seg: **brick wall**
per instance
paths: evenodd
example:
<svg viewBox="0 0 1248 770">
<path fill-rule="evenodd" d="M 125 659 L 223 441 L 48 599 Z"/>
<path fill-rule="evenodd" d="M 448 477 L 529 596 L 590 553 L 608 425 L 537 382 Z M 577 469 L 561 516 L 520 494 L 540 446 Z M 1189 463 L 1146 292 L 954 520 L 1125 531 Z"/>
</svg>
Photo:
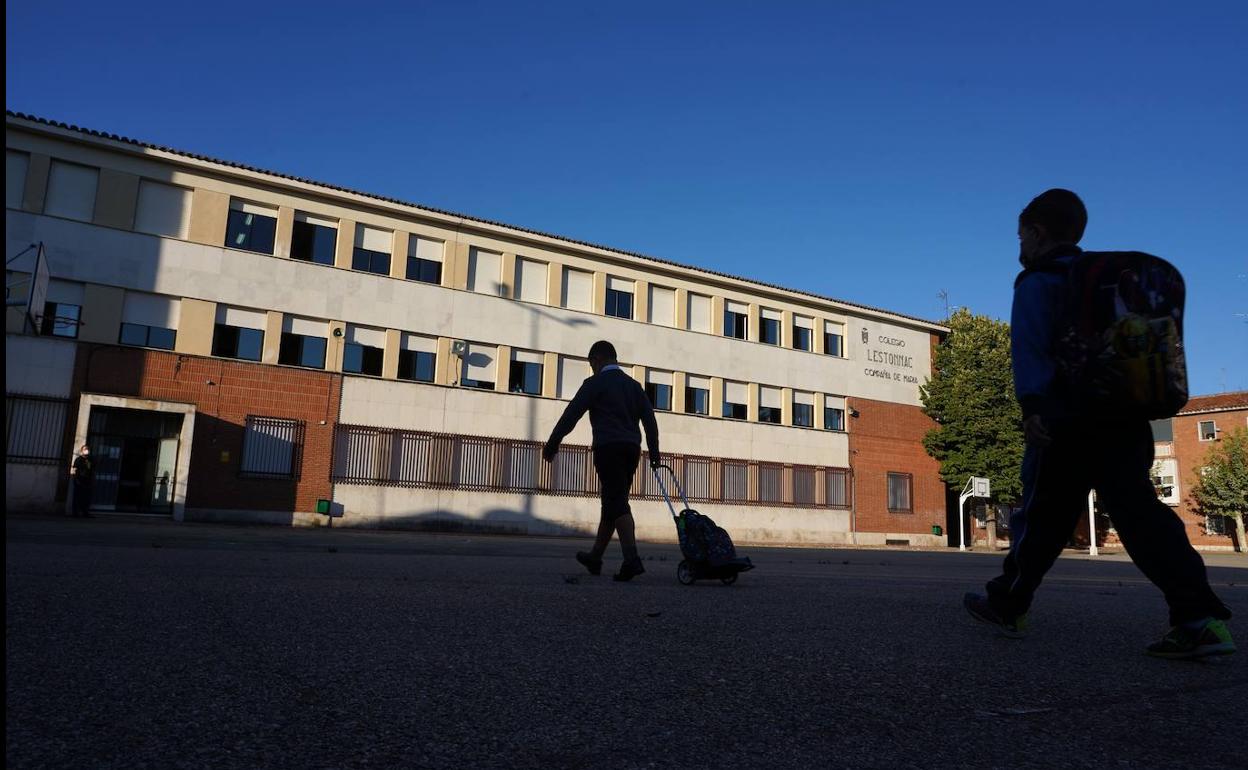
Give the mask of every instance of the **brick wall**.
<svg viewBox="0 0 1248 770">
<path fill-rule="evenodd" d="M 330 373 L 124 347 L 81 345 L 76 359 L 73 399 L 85 392 L 194 404 L 197 410 L 187 490 L 187 508 L 286 511 L 314 511 L 317 498 L 331 498 L 330 472 L 333 429 L 338 417 L 342 376 Z M 302 420 L 305 424 L 299 480 L 239 478 L 245 420 L 250 415 Z"/>
<path fill-rule="evenodd" d="M 1220 432 L 1219 437 L 1229 434 L 1233 429 L 1248 427 L 1248 409 L 1233 409 L 1231 410 L 1202 414 L 1180 415 L 1173 418 L 1173 450 L 1178 462 L 1182 498 L 1178 511 L 1185 524 L 1188 535 L 1194 545 L 1232 546 L 1233 536 L 1210 535 L 1205 533 L 1205 518 L 1197 513 L 1191 495 L 1199 477 L 1199 470 L 1214 442 L 1199 440 L 1198 423 L 1213 420 Z"/>
<path fill-rule="evenodd" d="M 946 526 L 946 489 L 939 477 L 939 465 L 924 449 L 921 438 L 936 425 L 919 407 L 851 397 L 846 404 L 860 415 L 848 418 L 850 458 L 855 480 L 857 530 L 867 532 L 930 534 L 932 525 Z M 913 474 L 912 513 L 901 513 L 888 511 L 887 476 L 889 472 Z"/>
</svg>

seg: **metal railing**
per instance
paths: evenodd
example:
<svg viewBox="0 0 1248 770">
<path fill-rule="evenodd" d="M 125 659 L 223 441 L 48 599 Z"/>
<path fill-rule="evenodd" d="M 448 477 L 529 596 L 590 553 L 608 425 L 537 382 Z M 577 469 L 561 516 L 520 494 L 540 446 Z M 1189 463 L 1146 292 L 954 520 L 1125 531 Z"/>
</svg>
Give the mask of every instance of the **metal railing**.
<svg viewBox="0 0 1248 770">
<path fill-rule="evenodd" d="M 598 496 L 599 490 L 590 447 L 564 444 L 552 464 L 541 460 L 542 442 L 342 424 L 336 426 L 331 479 L 334 483 L 415 488 L 437 488 L 563 496 Z M 662 460 L 673 468 L 690 501 L 743 505 L 849 509 L 849 469 L 841 468 L 665 453 Z M 636 473 L 630 495 L 638 499 L 661 499 L 661 493 L 651 473 Z M 643 453 L 642 468 L 648 463 L 647 453 Z"/>
</svg>

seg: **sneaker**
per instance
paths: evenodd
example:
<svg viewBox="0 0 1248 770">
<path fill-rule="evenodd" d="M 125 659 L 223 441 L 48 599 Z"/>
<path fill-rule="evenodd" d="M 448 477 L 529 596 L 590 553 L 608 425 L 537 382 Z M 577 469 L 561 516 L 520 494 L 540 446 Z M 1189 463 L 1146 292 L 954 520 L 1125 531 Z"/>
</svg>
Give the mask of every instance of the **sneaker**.
<svg viewBox="0 0 1248 770">
<path fill-rule="evenodd" d="M 600 575 L 602 566 L 602 558 L 593 556 L 591 552 L 577 552 L 575 559 L 586 568 L 591 575 Z"/>
<path fill-rule="evenodd" d="M 1001 634 L 1009 638 L 1019 639 L 1025 636 L 1027 629 L 1027 620 L 1026 615 L 1008 616 L 1002 614 L 992 607 L 988 597 L 980 594 L 965 593 L 963 603 L 964 607 L 973 618 L 983 623 L 994 626 L 998 629 Z"/>
<path fill-rule="evenodd" d="M 643 564 L 640 558 L 635 558 L 622 563 L 619 573 L 613 576 L 614 580 L 620 582 L 628 581 L 635 577 L 644 573 L 645 569 Z"/>
<path fill-rule="evenodd" d="M 1173 627 L 1161 640 L 1148 646 L 1146 653 L 1151 656 L 1172 659 L 1193 659 L 1216 655 L 1228 655 L 1236 652 L 1236 647 L 1226 626 L 1221 620 L 1212 619 L 1196 631 L 1181 625 Z"/>
</svg>

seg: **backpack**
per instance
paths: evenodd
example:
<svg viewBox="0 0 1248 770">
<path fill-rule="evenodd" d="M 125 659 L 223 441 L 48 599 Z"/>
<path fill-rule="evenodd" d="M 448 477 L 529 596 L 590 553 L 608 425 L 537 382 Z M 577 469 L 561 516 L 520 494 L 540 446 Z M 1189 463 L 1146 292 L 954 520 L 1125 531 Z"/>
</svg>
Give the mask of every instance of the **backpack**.
<svg viewBox="0 0 1248 770">
<path fill-rule="evenodd" d="M 727 531 L 717 525 L 711 518 L 690 509 L 686 509 L 681 512 L 678 522 L 678 533 L 682 542 L 684 556 L 691 561 L 708 562 L 712 565 L 719 565 L 733 561 L 736 557 L 735 547 Z"/>
<path fill-rule="evenodd" d="M 1082 252 L 1065 268 L 1057 264 L 1051 269 L 1065 272 L 1066 278 L 1057 319 L 1054 355 L 1064 394 L 1078 413 L 1100 417 L 1157 419 L 1174 416 L 1189 400 L 1182 333 L 1185 284 L 1180 272 L 1166 260 L 1141 252 Z"/>
</svg>

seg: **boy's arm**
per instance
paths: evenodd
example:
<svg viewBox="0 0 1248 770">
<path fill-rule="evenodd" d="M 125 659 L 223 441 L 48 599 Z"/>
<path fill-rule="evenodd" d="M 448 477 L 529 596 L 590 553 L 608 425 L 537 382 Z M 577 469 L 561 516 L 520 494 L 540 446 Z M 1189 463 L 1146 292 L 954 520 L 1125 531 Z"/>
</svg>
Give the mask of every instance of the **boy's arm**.
<svg viewBox="0 0 1248 770">
<path fill-rule="evenodd" d="M 1011 318 L 1011 350 L 1013 374 L 1016 394 L 1025 420 L 1035 415 L 1046 416 L 1051 412 L 1051 402 L 1056 375 L 1056 365 L 1053 355 L 1053 342 L 1057 295 L 1055 277 L 1041 272 L 1024 277 L 1015 288 Z"/>
</svg>

